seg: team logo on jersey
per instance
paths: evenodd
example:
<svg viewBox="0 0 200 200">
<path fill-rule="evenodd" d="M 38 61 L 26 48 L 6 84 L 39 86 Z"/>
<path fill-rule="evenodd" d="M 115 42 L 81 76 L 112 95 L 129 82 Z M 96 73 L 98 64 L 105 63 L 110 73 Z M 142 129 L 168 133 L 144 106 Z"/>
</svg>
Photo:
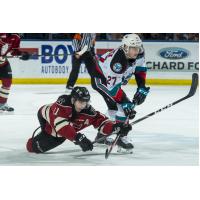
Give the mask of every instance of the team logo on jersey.
<svg viewBox="0 0 200 200">
<path fill-rule="evenodd" d="M 113 70 L 116 72 L 120 72 L 122 69 L 122 65 L 119 63 L 115 63 L 113 67 Z"/>
<path fill-rule="evenodd" d="M 58 104 L 63 104 L 65 101 L 65 99 L 63 98 L 59 98 L 57 101 Z"/>
</svg>

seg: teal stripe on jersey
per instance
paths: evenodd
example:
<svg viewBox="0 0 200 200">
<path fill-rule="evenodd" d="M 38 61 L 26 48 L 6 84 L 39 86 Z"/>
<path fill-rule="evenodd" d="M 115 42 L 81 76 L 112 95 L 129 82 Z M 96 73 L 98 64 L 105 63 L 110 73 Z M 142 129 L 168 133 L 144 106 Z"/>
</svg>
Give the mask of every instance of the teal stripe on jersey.
<svg viewBox="0 0 200 200">
<path fill-rule="evenodd" d="M 126 121 L 127 117 L 117 116 L 116 115 L 116 120 L 124 122 Z"/>
<path fill-rule="evenodd" d="M 135 68 L 135 72 L 140 72 L 138 71 L 146 72 L 147 71 L 147 67 L 142 66 L 138 66 Z"/>
<path fill-rule="evenodd" d="M 121 83 L 117 84 L 111 91 L 106 88 L 108 87 L 106 87 L 102 84 L 101 83 L 99 79 L 95 79 L 97 80 L 97 86 L 100 88 L 106 93 L 110 96 L 112 97 L 116 96 L 116 95 L 118 91 L 121 86 Z"/>
</svg>

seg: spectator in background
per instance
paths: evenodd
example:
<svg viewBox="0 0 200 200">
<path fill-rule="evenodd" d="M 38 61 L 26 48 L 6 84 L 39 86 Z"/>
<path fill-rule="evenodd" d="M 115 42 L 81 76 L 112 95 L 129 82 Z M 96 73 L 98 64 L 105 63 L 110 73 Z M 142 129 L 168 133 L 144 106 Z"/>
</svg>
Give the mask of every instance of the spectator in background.
<svg viewBox="0 0 200 200">
<path fill-rule="evenodd" d="M 29 39 L 48 39 L 49 35 L 48 33 L 24 33 L 24 38 Z"/>
<path fill-rule="evenodd" d="M 187 40 L 188 39 L 187 34 L 181 33 L 177 33 L 175 34 L 174 35 L 174 40 Z"/>
<path fill-rule="evenodd" d="M 122 33 L 113 33 L 112 35 L 112 39 L 115 40 L 121 40 L 123 37 Z"/>
<path fill-rule="evenodd" d="M 188 41 L 186 40 L 193 41 L 199 41 L 199 34 L 197 33 L 138 33 L 138 34 L 142 40 L 155 40 L 172 41 L 181 40 Z M 70 40 L 68 39 L 73 39 L 73 33 L 22 33 L 22 38 L 25 39 L 42 39 L 48 40 L 57 39 L 66 40 L 64 39 Z M 96 40 L 120 40 L 125 34 L 129 34 L 127 33 L 97 33 L 96 36 Z"/>
<path fill-rule="evenodd" d="M 69 33 L 53 33 L 52 35 L 52 39 L 73 39 L 73 35 L 75 34 Z"/>
<path fill-rule="evenodd" d="M 174 34 L 172 33 L 166 33 L 165 40 L 170 41 L 174 40 Z"/>
<path fill-rule="evenodd" d="M 105 33 L 96 33 L 96 40 L 107 40 L 107 34 Z"/>
<path fill-rule="evenodd" d="M 188 40 L 193 41 L 199 41 L 199 34 L 193 33 L 189 33 L 188 36 Z"/>
</svg>

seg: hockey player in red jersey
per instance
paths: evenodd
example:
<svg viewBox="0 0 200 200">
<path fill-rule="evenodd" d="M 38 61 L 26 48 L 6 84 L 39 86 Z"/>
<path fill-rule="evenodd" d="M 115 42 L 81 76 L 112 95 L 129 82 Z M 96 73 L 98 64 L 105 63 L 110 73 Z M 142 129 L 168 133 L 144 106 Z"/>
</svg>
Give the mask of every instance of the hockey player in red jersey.
<svg viewBox="0 0 200 200">
<path fill-rule="evenodd" d="M 0 79 L 2 83 L 2 85 L 0 89 L 0 113 L 3 112 L 11 112 L 15 109 L 7 105 L 7 100 L 9 95 L 12 82 L 12 72 L 10 64 L 7 58 L 5 57 L 9 54 L 11 54 L 13 56 L 20 56 L 20 59 L 24 60 L 28 60 L 29 58 L 29 54 L 26 52 L 22 52 L 19 50 L 20 44 L 20 38 L 18 34 L 12 34 L 4 33 L 0 33 Z"/>
<path fill-rule="evenodd" d="M 58 98 L 56 102 L 51 104 L 42 106 L 38 112 L 38 119 L 41 127 L 41 131 L 37 136 L 33 135 L 28 141 L 26 147 L 29 152 L 42 153 L 50 150 L 56 147 L 61 144 L 67 139 L 71 141 L 80 146 L 83 151 L 93 150 L 93 145 L 91 141 L 83 134 L 79 132 L 85 128 L 92 125 L 96 129 L 103 135 L 108 135 L 115 131 L 115 133 L 122 135 L 122 136 L 127 135 L 131 128 L 130 124 L 120 123 L 122 122 L 117 123 L 110 120 L 104 115 L 94 109 L 89 103 L 90 99 L 90 95 L 87 89 L 88 88 L 76 86 L 72 91 L 70 95 L 63 95 Z"/>
</svg>

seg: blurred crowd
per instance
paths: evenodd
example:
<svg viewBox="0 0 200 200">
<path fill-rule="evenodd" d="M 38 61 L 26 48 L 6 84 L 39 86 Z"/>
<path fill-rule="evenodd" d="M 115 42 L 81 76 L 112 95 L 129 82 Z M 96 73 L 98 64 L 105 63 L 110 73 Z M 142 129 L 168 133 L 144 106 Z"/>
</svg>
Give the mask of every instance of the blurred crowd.
<svg viewBox="0 0 200 200">
<path fill-rule="evenodd" d="M 199 41 L 199 33 L 137 33 L 141 38 L 143 40 L 154 40 L 173 41 Z M 72 39 L 74 34 L 72 33 L 22 33 L 21 35 L 23 39 L 32 39 L 51 40 L 55 39 L 57 40 L 61 40 L 68 39 L 68 40 Z M 96 33 L 96 40 L 100 41 L 103 40 L 121 40 L 124 35 L 128 33 Z"/>
</svg>

